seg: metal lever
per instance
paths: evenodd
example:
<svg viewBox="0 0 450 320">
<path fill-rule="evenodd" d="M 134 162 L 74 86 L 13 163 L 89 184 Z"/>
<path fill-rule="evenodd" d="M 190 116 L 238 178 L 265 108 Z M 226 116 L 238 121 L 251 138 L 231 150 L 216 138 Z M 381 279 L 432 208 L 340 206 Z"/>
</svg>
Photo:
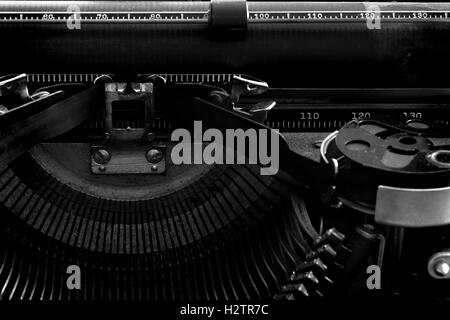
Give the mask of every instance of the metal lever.
<svg viewBox="0 0 450 320">
<path fill-rule="evenodd" d="M 252 79 L 241 76 L 234 75 L 232 81 L 232 88 L 230 96 L 231 104 L 233 110 L 240 113 L 253 118 L 257 118 L 253 120 L 255 120 L 262 123 L 265 119 L 268 111 L 272 109 L 276 104 L 276 102 L 269 100 L 265 101 L 261 101 L 253 105 L 246 106 L 238 105 L 241 96 L 253 96 L 260 95 L 268 91 L 269 87 L 267 83 L 263 81 L 255 79 Z"/>
<path fill-rule="evenodd" d="M 232 102 L 237 103 L 241 95 L 245 95 L 250 96 L 259 95 L 265 93 L 269 88 L 268 84 L 263 81 L 255 79 L 244 78 L 243 76 L 234 75 L 232 81 L 232 85 L 231 98 Z"/>
<path fill-rule="evenodd" d="M 32 100 L 28 92 L 26 74 L 22 74 L 18 75 L 11 75 L 0 78 L 0 115 L 3 114 L 16 107 L 24 104 Z"/>
</svg>

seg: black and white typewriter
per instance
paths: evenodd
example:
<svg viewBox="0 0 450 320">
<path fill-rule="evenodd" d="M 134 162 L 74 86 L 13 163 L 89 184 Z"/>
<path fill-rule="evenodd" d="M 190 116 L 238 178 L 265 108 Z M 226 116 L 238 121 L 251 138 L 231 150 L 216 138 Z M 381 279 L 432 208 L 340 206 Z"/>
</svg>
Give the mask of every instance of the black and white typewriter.
<svg viewBox="0 0 450 320">
<path fill-rule="evenodd" d="M 0 300 L 28 300 L 263 301 L 325 299 L 348 297 L 424 297 L 443 301 L 450 298 L 450 3 L 392 2 L 313 2 L 222 0 L 192 1 L 0 1 Z"/>
</svg>

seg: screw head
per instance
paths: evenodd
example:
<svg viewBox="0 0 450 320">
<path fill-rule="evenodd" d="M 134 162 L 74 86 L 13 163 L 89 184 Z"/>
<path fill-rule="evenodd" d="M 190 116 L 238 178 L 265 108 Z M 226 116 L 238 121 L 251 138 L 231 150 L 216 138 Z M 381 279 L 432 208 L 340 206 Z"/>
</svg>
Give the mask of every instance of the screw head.
<svg viewBox="0 0 450 320">
<path fill-rule="evenodd" d="M 343 208 L 344 207 L 344 203 L 341 201 L 337 199 L 331 203 L 330 206 L 334 209 L 339 210 Z"/>
<path fill-rule="evenodd" d="M 111 156 L 109 152 L 105 149 L 101 148 L 101 149 L 96 150 L 92 156 L 94 161 L 99 164 L 105 164 L 109 162 L 111 158 Z"/>
<path fill-rule="evenodd" d="M 216 90 L 213 90 L 209 95 L 209 100 L 213 103 L 219 105 L 223 104 L 224 100 L 224 93 L 220 91 Z"/>
<path fill-rule="evenodd" d="M 450 272 L 450 266 L 447 262 L 443 261 L 438 261 L 434 266 L 434 270 L 438 276 L 447 276 Z"/>
<path fill-rule="evenodd" d="M 156 136 L 153 132 L 149 132 L 147 135 L 147 139 L 149 142 L 153 142 L 155 140 Z"/>
<path fill-rule="evenodd" d="M 152 165 L 151 168 L 152 171 L 157 171 L 158 169 L 159 168 L 155 165 Z"/>
<path fill-rule="evenodd" d="M 151 163 L 159 163 L 163 158 L 163 152 L 157 149 L 150 149 L 146 154 L 146 159 Z"/>
</svg>

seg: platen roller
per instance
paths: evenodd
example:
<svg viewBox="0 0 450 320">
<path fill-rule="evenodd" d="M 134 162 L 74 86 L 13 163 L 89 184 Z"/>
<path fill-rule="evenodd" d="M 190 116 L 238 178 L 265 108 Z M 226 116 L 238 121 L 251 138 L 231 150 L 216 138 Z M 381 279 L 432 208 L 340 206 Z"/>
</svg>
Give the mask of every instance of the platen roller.
<svg viewBox="0 0 450 320">
<path fill-rule="evenodd" d="M 286 85 L 304 87 L 356 87 L 409 87 L 445 87 L 449 82 L 444 76 L 450 69 L 448 58 L 450 45 L 445 36 L 450 29 L 449 16 L 450 5 L 426 3 L 373 3 L 376 7 L 368 7 L 362 3 L 247 2 L 247 25 L 240 20 L 222 21 L 211 15 L 211 2 L 151 2 L 135 1 L 132 5 L 114 1 L 84 2 L 0 1 L 0 35 L 2 39 L 2 72 L 53 73 L 101 73 L 130 74 L 150 72 L 175 73 L 207 73 L 212 69 L 225 73 L 247 73 L 266 80 L 273 86 Z M 80 19 L 80 28 L 69 29 L 66 22 L 70 17 Z M 369 28 L 370 21 L 379 18 L 379 28 Z M 73 8 L 80 8 L 78 15 L 74 14 Z M 242 14 L 242 4 L 235 12 Z M 342 77 L 351 73 L 353 77 Z"/>
</svg>

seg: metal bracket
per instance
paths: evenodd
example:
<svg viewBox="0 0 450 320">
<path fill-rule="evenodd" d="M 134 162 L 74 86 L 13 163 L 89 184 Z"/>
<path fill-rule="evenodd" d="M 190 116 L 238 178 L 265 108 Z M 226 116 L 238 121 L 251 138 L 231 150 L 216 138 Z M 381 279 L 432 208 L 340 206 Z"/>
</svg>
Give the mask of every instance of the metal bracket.
<svg viewBox="0 0 450 320">
<path fill-rule="evenodd" d="M 103 175 L 124 174 L 163 174 L 166 169 L 166 145 L 161 141 L 155 138 L 151 131 L 151 118 L 154 108 L 153 83 L 105 83 L 105 103 L 106 107 L 105 118 L 105 125 L 106 131 L 104 140 L 91 146 L 91 173 Z M 126 119 L 128 114 L 132 116 L 132 120 Z"/>
<path fill-rule="evenodd" d="M 267 83 L 263 81 L 246 77 L 234 75 L 232 79 L 232 89 L 229 97 L 231 108 L 235 111 L 244 115 L 258 122 L 263 123 L 267 117 L 267 112 L 271 110 L 276 104 L 276 102 L 271 100 L 263 100 L 251 105 L 240 105 L 239 102 L 241 96 L 255 96 L 260 95 L 268 91 L 269 87 Z"/>
<path fill-rule="evenodd" d="M 377 193 L 375 215 L 375 221 L 381 224 L 404 227 L 427 227 L 440 226 L 450 224 L 450 187 L 430 189 L 407 189 L 384 186 L 379 186 Z"/>
</svg>

